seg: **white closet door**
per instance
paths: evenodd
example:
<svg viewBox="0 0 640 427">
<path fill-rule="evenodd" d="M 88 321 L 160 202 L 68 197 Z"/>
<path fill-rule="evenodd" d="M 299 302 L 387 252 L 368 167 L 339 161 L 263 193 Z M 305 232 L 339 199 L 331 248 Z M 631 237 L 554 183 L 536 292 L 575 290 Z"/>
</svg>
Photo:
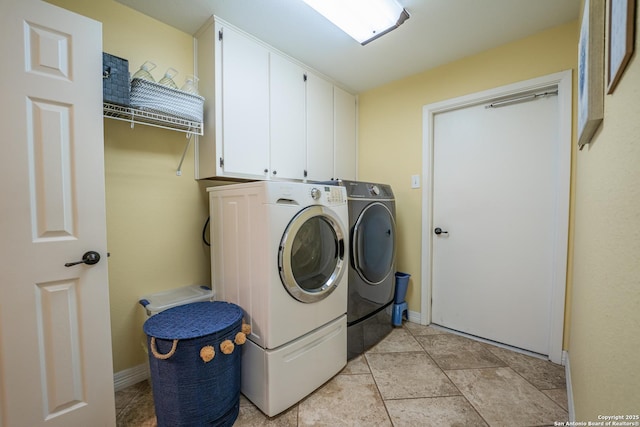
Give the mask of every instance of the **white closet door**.
<svg viewBox="0 0 640 427">
<path fill-rule="evenodd" d="M 558 98 L 554 96 L 498 108 L 489 108 L 479 105 L 437 114 L 434 119 L 433 227 L 444 231 L 433 236 L 433 267 L 432 322 L 449 328 L 543 354 L 549 354 L 550 312 L 554 266 L 554 242 L 556 238 L 557 164 L 559 141 Z"/>
</svg>

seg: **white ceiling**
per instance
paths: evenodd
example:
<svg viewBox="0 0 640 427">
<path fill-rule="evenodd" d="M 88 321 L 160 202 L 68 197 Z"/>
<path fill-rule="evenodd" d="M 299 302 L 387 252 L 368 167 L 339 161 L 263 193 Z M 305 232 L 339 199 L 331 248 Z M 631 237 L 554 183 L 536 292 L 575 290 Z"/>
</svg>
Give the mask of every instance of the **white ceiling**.
<svg viewBox="0 0 640 427">
<path fill-rule="evenodd" d="M 115 0 L 192 35 L 210 16 L 214 14 L 324 74 L 355 94 L 533 34 L 540 31 L 577 19 L 581 0 L 398 0 L 412 16 L 397 29 L 363 47 L 334 26 L 300 0 Z"/>
</svg>

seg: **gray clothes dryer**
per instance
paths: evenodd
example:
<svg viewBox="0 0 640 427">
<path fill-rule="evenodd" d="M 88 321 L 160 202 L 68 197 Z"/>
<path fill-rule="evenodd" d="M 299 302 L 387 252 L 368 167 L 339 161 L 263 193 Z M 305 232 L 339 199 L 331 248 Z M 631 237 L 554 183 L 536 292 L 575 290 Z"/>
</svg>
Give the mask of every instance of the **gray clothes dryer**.
<svg viewBox="0 0 640 427">
<path fill-rule="evenodd" d="M 350 359 L 363 353 L 376 344 L 393 329 L 390 306 L 393 302 L 395 285 L 396 245 L 395 199 L 390 185 L 356 181 L 341 181 L 347 192 L 350 240 L 347 319 L 347 358 Z"/>
</svg>

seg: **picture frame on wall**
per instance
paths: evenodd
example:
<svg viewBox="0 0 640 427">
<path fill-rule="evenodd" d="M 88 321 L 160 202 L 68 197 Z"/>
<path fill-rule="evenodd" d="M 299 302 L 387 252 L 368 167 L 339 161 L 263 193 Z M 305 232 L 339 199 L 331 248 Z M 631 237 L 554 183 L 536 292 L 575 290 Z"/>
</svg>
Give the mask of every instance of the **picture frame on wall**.
<svg viewBox="0 0 640 427">
<path fill-rule="evenodd" d="M 608 0 L 608 15 L 609 17 L 607 35 L 608 46 L 607 69 L 607 93 L 612 94 L 622 75 L 634 51 L 635 1 L 636 0 Z"/>
<path fill-rule="evenodd" d="M 585 0 L 584 8 L 581 23 L 578 51 L 578 145 L 581 149 L 590 141 L 603 120 L 604 107 L 604 0 Z"/>
</svg>

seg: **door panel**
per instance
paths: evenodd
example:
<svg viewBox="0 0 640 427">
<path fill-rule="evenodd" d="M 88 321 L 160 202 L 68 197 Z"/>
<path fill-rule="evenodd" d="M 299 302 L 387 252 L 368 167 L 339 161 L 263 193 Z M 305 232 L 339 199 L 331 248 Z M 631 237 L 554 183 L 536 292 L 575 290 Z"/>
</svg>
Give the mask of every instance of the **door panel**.
<svg viewBox="0 0 640 427">
<path fill-rule="evenodd" d="M 225 26 L 222 39 L 216 47 L 222 49 L 222 127 L 224 146 L 224 173 L 260 177 L 266 176 L 264 170 L 269 168 L 269 54 L 266 48 L 228 27 Z"/>
<path fill-rule="evenodd" d="M 557 96 L 494 109 L 479 105 L 438 114 L 434 118 L 434 161 L 433 226 L 448 232 L 433 236 L 433 270 L 432 321 L 437 324 L 474 335 L 544 354 L 549 351 L 550 309 L 554 256 L 557 167 L 556 155 L 559 144 Z"/>
<path fill-rule="evenodd" d="M 270 143 L 270 157 L 271 177 L 275 178 L 304 179 L 304 174 L 306 158 L 305 129 L 305 91 L 304 72 L 302 68 L 296 64 L 279 55 L 270 53 L 270 130 L 271 134 Z"/>
<path fill-rule="evenodd" d="M 61 238 L 76 238 L 75 233 L 76 227 L 74 213 L 77 209 L 75 196 L 71 184 L 71 140 L 70 129 L 72 113 L 72 105 L 65 105 L 46 100 L 27 98 L 27 123 L 28 135 L 26 143 L 29 154 L 28 173 L 34 185 L 31 195 L 32 216 L 34 235 L 34 240 L 57 240 Z"/>
<path fill-rule="evenodd" d="M 334 126 L 333 85 L 329 82 L 310 72 L 307 72 L 306 93 L 306 131 L 308 180 L 328 180 L 334 178 Z"/>
<path fill-rule="evenodd" d="M 0 86 L 4 106 L 0 121 L 3 137 L 0 171 L 0 187 L 2 198 L 0 232 L 3 236 L 0 252 L 2 267 L 0 288 L 0 424 L 10 426 L 115 425 L 107 263 L 101 81 L 102 62 L 101 27 L 99 23 L 43 2 L 31 0 L 9 0 L 2 3 L 0 49 L 10 60 L 5 61 Z M 98 264 L 65 267 L 65 263 L 79 260 L 87 250 L 96 250 L 103 258 Z"/>
<path fill-rule="evenodd" d="M 357 161 L 356 144 L 356 97 L 334 85 L 334 159 L 335 168 L 333 176 L 335 179 L 350 180 L 356 180 L 356 165 Z"/>
<path fill-rule="evenodd" d="M 54 415 L 62 411 L 84 406 L 84 391 L 81 354 L 80 355 L 81 339 L 78 329 L 80 322 L 78 300 L 79 280 L 75 278 L 71 279 L 36 284 L 36 312 L 38 325 L 40 368 L 43 373 L 43 393 L 45 414 Z"/>
</svg>

